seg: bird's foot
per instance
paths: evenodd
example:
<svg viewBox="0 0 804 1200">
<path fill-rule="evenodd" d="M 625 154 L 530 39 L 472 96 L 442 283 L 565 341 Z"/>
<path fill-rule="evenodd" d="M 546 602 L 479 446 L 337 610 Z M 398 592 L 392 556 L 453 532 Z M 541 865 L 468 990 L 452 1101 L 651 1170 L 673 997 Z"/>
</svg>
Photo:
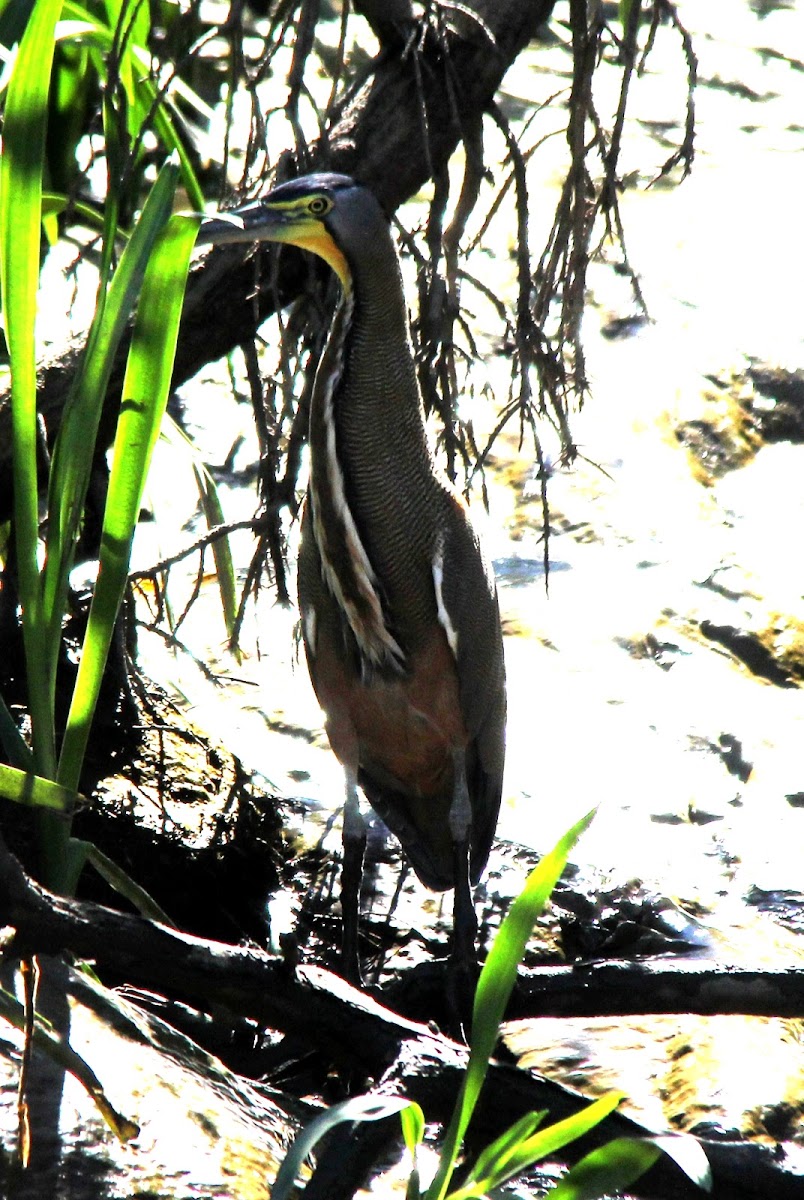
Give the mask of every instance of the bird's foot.
<svg viewBox="0 0 804 1200">
<path fill-rule="evenodd" d="M 446 992 L 448 1012 L 448 1032 L 457 1041 L 468 1043 L 471 1032 L 474 1001 L 479 970 L 473 944 L 468 955 L 454 943 L 447 964 Z"/>
<path fill-rule="evenodd" d="M 359 955 L 356 949 L 352 949 L 346 945 L 346 937 L 344 941 L 341 954 L 341 963 L 339 975 L 355 988 L 362 989 L 364 983 L 360 964 Z"/>
<path fill-rule="evenodd" d="M 342 935 L 341 974 L 352 986 L 363 987 L 359 955 L 359 906 L 363 861 L 366 842 L 365 829 L 362 834 L 344 841 L 344 855 L 341 879 Z"/>
</svg>

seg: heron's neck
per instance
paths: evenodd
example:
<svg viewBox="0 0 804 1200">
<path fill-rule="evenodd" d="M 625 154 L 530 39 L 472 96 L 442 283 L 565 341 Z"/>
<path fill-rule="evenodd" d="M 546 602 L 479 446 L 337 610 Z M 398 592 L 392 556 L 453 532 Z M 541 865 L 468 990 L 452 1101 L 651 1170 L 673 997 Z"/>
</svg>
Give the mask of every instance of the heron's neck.
<svg viewBox="0 0 804 1200">
<path fill-rule="evenodd" d="M 406 541 L 421 531 L 408 529 L 407 504 L 409 494 L 421 494 L 433 478 L 409 336 L 404 298 L 395 257 L 383 287 L 355 279 L 353 288 L 344 290 L 317 373 L 310 409 L 310 491 L 312 524 L 325 580 L 355 638 L 366 668 L 383 667 L 395 672 L 403 667 L 406 654 L 386 616 L 385 603 L 393 591 L 389 574 L 394 568 L 387 560 L 393 546 L 407 562 Z"/>
<path fill-rule="evenodd" d="M 411 470 L 411 461 L 420 459 L 426 448 L 421 400 L 411 344 L 407 310 L 397 258 L 389 237 L 387 247 L 377 246 L 368 262 L 356 265 L 351 292 L 344 294 L 333 324 L 330 341 L 334 348 L 341 344 L 342 370 L 334 401 L 339 440 L 345 456 L 369 456 L 378 461 L 388 456 L 391 469 L 398 463 L 401 469 Z"/>
</svg>

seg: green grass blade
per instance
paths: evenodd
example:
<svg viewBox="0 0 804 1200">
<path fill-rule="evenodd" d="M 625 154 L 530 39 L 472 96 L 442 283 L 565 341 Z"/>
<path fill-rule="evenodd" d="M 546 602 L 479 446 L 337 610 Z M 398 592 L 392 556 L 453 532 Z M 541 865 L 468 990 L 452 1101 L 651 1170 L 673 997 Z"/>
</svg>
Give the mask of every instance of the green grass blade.
<svg viewBox="0 0 804 1200">
<path fill-rule="evenodd" d="M 37 0 L 20 43 L 6 98 L 0 176 L 0 284 L 3 293 L 5 327 L 12 372 L 12 419 L 15 534 L 32 729 L 32 741 L 37 772 L 53 777 L 55 764 L 55 742 L 48 659 L 42 637 L 41 585 L 38 564 L 38 517 L 35 326 L 40 256 L 42 182 L 44 165 L 49 85 L 54 53 L 56 24 L 61 8 L 61 0 Z"/>
<path fill-rule="evenodd" d="M 238 607 L 235 570 L 230 541 L 227 536 L 216 538 L 212 543 L 212 551 L 215 562 L 216 576 L 228 641 L 233 644 Z M 224 523 L 225 518 L 215 483 L 206 467 L 202 464 L 194 463 L 193 470 L 207 527 L 211 529 Z"/>
<path fill-rule="evenodd" d="M 75 799 L 75 793 L 43 777 L 0 763 L 0 796 L 23 806 L 49 810 L 55 813 L 68 813 Z"/>
<path fill-rule="evenodd" d="M 70 212 L 82 220 L 84 224 L 93 229 L 100 229 L 102 225 L 102 216 L 99 210 L 88 204 L 68 198 L 60 193 L 45 192 L 43 196 L 43 213 L 52 216 L 61 215 L 69 206 Z"/>
<path fill-rule="evenodd" d="M 157 106 L 154 118 L 155 129 L 166 149 L 174 152 L 178 155 L 182 174 L 182 180 L 191 208 L 199 212 L 204 212 L 206 205 L 204 194 L 183 140 L 176 129 L 176 125 L 167 102 L 163 100 Z M 149 81 L 145 81 L 152 87 Z"/>
<path fill-rule="evenodd" d="M 423 1111 L 416 1102 L 410 1101 L 400 1112 L 400 1117 L 404 1141 L 408 1151 L 413 1154 L 424 1139 L 425 1123 Z"/>
<path fill-rule="evenodd" d="M 167 154 L 174 153 L 178 156 L 183 183 L 191 206 L 198 211 L 203 211 L 205 202 L 202 190 L 183 139 L 177 132 L 168 101 L 159 95 L 159 88 L 150 75 L 151 53 L 148 47 L 150 31 L 150 7 L 146 0 L 107 0 L 106 9 L 110 35 L 114 32 L 119 58 L 119 77 L 126 96 L 128 131 L 132 141 L 138 138 L 148 121 L 152 121 L 154 130 L 160 139 Z"/>
<path fill-rule="evenodd" d="M 296 1137 L 280 1167 L 271 1190 L 271 1200 L 287 1200 L 294 1193 L 296 1180 L 306 1160 L 320 1140 L 333 1128 L 340 1124 L 383 1119 L 401 1112 L 413 1103 L 401 1097 L 364 1095 L 334 1105 L 303 1128 Z"/>
<path fill-rule="evenodd" d="M 21 770 L 30 772 L 34 770 L 33 756 L 31 751 L 21 734 L 5 701 L 0 694 L 0 743 L 10 764 Z"/>
<path fill-rule="evenodd" d="M 444 1200 L 464 1136 L 479 1095 L 497 1039 L 500 1025 L 515 982 L 518 968 L 534 926 L 567 862 L 567 858 L 594 816 L 594 809 L 572 827 L 531 873 L 521 894 L 514 900 L 498 932 L 480 975 L 475 996 L 469 1062 L 452 1119 L 446 1135 L 438 1171 L 426 1195 L 428 1200 Z"/>
<path fill-rule="evenodd" d="M 91 842 L 81 842 L 80 847 L 83 853 L 85 861 L 91 864 L 106 883 L 131 903 L 141 916 L 168 926 L 175 928 L 175 924 L 148 892 L 133 880 L 119 865 L 109 858 Z M 71 839 L 73 845 L 77 844 L 78 839 Z"/>
<path fill-rule="evenodd" d="M 661 1134 L 639 1141 L 647 1141 L 655 1146 L 674 1161 L 679 1167 L 698 1187 L 707 1192 L 712 1191 L 713 1183 L 710 1163 L 703 1148 L 696 1138 L 685 1134 Z"/>
<path fill-rule="evenodd" d="M 62 615 L 65 609 L 68 578 L 88 485 L 100 417 L 115 356 L 135 303 L 155 243 L 169 216 L 178 172 L 176 164 L 171 161 L 163 166 L 122 255 L 105 300 L 96 316 L 81 371 L 69 398 L 54 452 L 50 482 L 48 553 L 45 571 L 44 601 L 49 655 L 55 664 L 61 635 Z"/>
<path fill-rule="evenodd" d="M 488 1059 L 492 1053 L 511 992 L 516 981 L 517 971 L 534 926 L 563 870 L 570 854 L 594 817 L 594 809 L 576 823 L 559 841 L 551 852 L 545 856 L 531 873 L 522 892 L 513 902 L 496 936 L 479 978 L 473 1009 L 472 1056 Z"/>
<path fill-rule="evenodd" d="M 171 379 L 185 284 L 199 219 L 174 216 L 151 254 L 141 293 L 123 389 L 104 517 L 98 574 L 59 765 L 59 780 L 66 786 L 77 786 L 84 754 L 114 627 L 127 580 L 131 547 L 139 515 L 145 481 L 167 401 Z M 127 247 L 134 247 L 145 212 Z"/>
<path fill-rule="evenodd" d="M 128 137 L 133 141 L 139 137 L 148 114 L 148 105 L 138 86 L 143 73 L 134 52 L 147 47 L 150 31 L 150 6 L 147 0 L 108 0 L 105 5 L 108 29 L 113 38 L 113 51 L 117 76 L 125 94 L 125 114 Z"/>
<path fill-rule="evenodd" d="M 616 1108 L 623 1098 L 623 1093 L 613 1093 L 601 1098 L 570 1117 L 552 1124 L 521 1139 L 518 1145 L 511 1143 L 495 1161 L 489 1161 L 482 1176 L 479 1171 L 472 1172 L 477 1182 L 470 1188 L 461 1188 L 450 1194 L 450 1200 L 470 1200 L 482 1196 L 520 1174 L 533 1164 L 553 1155 L 559 1150 L 582 1137 L 604 1120 Z"/>
<path fill-rule="evenodd" d="M 147 45 L 150 29 L 150 12 L 148 0 L 106 0 L 104 6 L 110 30 L 117 31 L 128 41 L 143 46 Z"/>
<path fill-rule="evenodd" d="M 660 1153 L 659 1148 L 647 1140 L 643 1141 L 633 1138 L 618 1138 L 582 1158 L 558 1184 L 551 1194 L 552 1200 L 599 1200 L 614 1191 L 623 1189 L 629 1186 L 654 1164 Z"/>
<path fill-rule="evenodd" d="M 547 1110 L 526 1114 L 483 1150 L 471 1168 L 462 1187 L 449 1193 L 450 1200 L 462 1200 L 466 1198 L 484 1194 L 490 1187 L 488 1180 L 500 1174 L 522 1143 L 532 1135 L 547 1115 Z"/>
<path fill-rule="evenodd" d="M 405 1146 L 411 1157 L 411 1169 L 406 1190 L 406 1200 L 421 1200 L 421 1195 L 418 1160 L 418 1150 L 424 1138 L 425 1130 L 425 1121 L 422 1109 L 416 1102 L 411 1101 L 407 1106 L 400 1111 L 400 1119 Z"/>
<path fill-rule="evenodd" d="M 163 428 L 163 435 L 169 446 L 189 458 L 196 484 L 200 503 L 207 527 L 211 529 L 224 523 L 225 517 L 215 483 L 198 450 L 191 440 L 175 421 L 167 415 Z M 212 544 L 212 550 L 215 561 L 216 575 L 227 636 L 231 642 L 234 634 L 238 608 L 236 578 L 230 540 L 227 536 L 218 538 Z"/>
</svg>

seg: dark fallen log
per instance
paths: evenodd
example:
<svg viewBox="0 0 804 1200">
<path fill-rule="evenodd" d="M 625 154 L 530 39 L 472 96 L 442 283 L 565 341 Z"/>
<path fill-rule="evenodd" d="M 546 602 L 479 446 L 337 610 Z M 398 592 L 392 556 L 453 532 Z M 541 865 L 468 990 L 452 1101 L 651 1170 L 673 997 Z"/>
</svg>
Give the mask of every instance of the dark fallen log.
<svg viewBox="0 0 804 1200">
<path fill-rule="evenodd" d="M 68 950 L 135 984 L 225 1007 L 285 1032 L 305 1034 L 314 1028 L 334 1057 L 373 1074 L 395 1058 L 401 1039 L 419 1035 L 424 1026 L 392 1013 L 327 970 L 315 967 L 291 967 L 280 957 L 255 948 L 246 948 L 206 940 L 90 902 L 73 901 L 50 893 L 26 876 L 19 864 L 0 841 L 0 923 L 15 929 L 18 952 L 57 953 Z M 685 960 L 656 960 L 644 962 L 605 962 L 574 967 L 543 967 L 524 973 L 509 1005 L 508 1018 L 639 1015 L 680 1012 L 702 1015 L 727 1014 L 804 1017 L 804 968 L 764 971 Z M 440 969 L 428 970 L 431 986 Z M 416 986 L 427 988 L 422 971 Z"/>
<path fill-rule="evenodd" d="M 467 1062 L 468 1050 L 424 1025 L 399 1016 L 319 967 L 293 968 L 281 959 L 258 950 L 205 941 L 134 916 L 53 895 L 26 877 L 19 864 L 0 841 L 0 925 L 6 926 L 5 956 L 70 951 L 135 984 L 155 987 L 208 1010 L 221 1006 L 302 1039 L 368 1079 L 379 1080 L 379 1089 L 418 1100 L 432 1121 L 447 1121 Z M 799 1148 L 701 1140 L 715 1173 L 715 1200 L 757 1200 L 772 1195 L 780 1200 L 804 1195 L 804 1157 Z M 559 1084 L 497 1062 L 490 1069 L 482 1106 L 473 1127 L 475 1138 L 486 1142 L 528 1110 L 547 1107 L 553 1121 L 569 1115 L 585 1102 L 579 1094 Z M 374 1139 L 382 1132 L 368 1127 L 351 1136 L 338 1158 L 340 1183 L 330 1181 L 309 1195 L 348 1196 L 351 1158 L 356 1178 L 376 1149 Z M 686 1200 L 697 1193 L 673 1165 L 666 1163 L 656 1166 L 635 1194 L 667 1200 Z M 621 1114 L 614 1114 L 589 1138 L 569 1149 L 573 1157 L 614 1136 L 645 1134 L 643 1127 Z M 707 1012 L 712 1011 L 711 990 L 703 988 Z M 330 1169 L 325 1158 L 321 1167 L 323 1181 Z"/>
<path fill-rule="evenodd" d="M 364 83 L 348 93 L 328 134 L 312 147 L 304 169 L 327 169 L 354 175 L 373 189 L 390 215 L 430 177 L 442 171 L 462 137 L 477 127 L 512 62 L 551 13 L 554 0 L 472 0 L 476 19 L 456 10 L 457 18 L 439 39 L 432 31 L 411 45 L 390 38 Z M 277 273 L 271 270 L 273 249 L 251 257 L 247 247 L 226 247 L 212 252 L 194 269 L 189 280 L 174 372 L 174 387 L 189 380 L 203 367 L 250 339 L 267 316 L 299 294 L 309 278 L 310 266 L 296 250 L 281 254 Z M 40 397 L 49 443 L 54 439 L 78 359 L 74 345 L 54 355 L 40 370 Z M 9 516 L 11 499 L 9 392 L 0 390 L 0 522 Z M 120 394 L 125 346 L 108 389 L 111 400 Z M 109 445 L 113 432 L 113 405 L 100 434 L 103 445 Z"/>
<path fill-rule="evenodd" d="M 14 939 L 5 945 L 6 954 L 58 954 L 65 951 L 97 963 L 98 967 L 134 984 L 159 990 L 209 1009 L 222 1006 L 237 1015 L 248 1016 L 272 1028 L 313 1040 L 336 1060 L 354 1069 L 375 1075 L 393 1061 L 403 1040 L 428 1033 L 425 1027 L 398 1016 L 328 971 L 314 967 L 289 968 L 282 958 L 262 951 L 206 940 L 90 902 L 70 900 L 50 893 L 28 877 L 0 840 L 0 925 L 14 929 Z"/>
<path fill-rule="evenodd" d="M 708 958 L 666 958 L 606 960 L 578 963 L 571 966 L 545 966 L 522 968 L 505 1016 L 510 1020 L 538 1017 L 565 1018 L 642 1016 L 681 1013 L 701 1016 L 726 1015 L 804 1018 L 804 968 L 797 966 L 774 969 L 757 969 L 714 962 Z M 401 978 L 388 987 L 388 997 L 398 1010 L 408 1012 L 417 1009 L 437 1011 L 443 984 L 440 964 L 429 963 L 413 968 L 409 978 Z"/>
<path fill-rule="evenodd" d="M 559 1017 L 614 1016 L 684 1013 L 700 1015 L 733 1014 L 785 1017 L 804 1017 L 804 968 L 798 967 L 766 971 L 696 959 L 603 961 L 566 967 L 545 967 L 523 972 L 507 1014 L 512 1019 L 538 1014 Z"/>
</svg>

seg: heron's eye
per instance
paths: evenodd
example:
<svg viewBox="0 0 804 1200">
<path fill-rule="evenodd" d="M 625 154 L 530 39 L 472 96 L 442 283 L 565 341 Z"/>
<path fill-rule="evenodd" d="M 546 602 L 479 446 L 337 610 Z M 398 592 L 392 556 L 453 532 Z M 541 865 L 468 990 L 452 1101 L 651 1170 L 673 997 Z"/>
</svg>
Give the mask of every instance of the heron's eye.
<svg viewBox="0 0 804 1200">
<path fill-rule="evenodd" d="M 322 196 L 316 196 L 311 199 L 308 204 L 308 212 L 314 216 L 322 216 L 330 210 L 331 206 L 331 201 Z"/>
</svg>

